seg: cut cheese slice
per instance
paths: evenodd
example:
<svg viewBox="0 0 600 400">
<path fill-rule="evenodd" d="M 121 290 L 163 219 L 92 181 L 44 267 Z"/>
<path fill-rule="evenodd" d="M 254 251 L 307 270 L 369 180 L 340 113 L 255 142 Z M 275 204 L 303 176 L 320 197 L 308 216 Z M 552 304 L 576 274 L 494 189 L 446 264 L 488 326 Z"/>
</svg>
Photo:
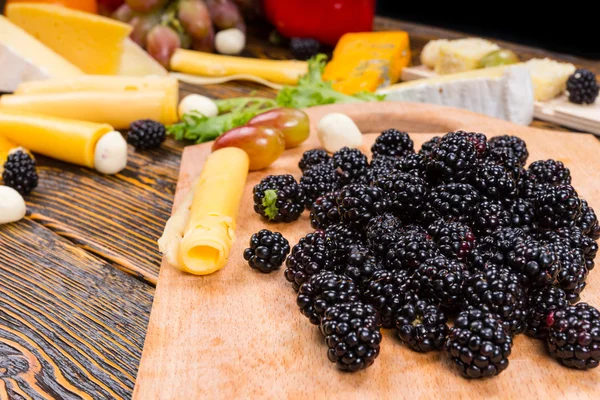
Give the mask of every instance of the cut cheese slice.
<svg viewBox="0 0 600 400">
<path fill-rule="evenodd" d="M 151 75 L 164 76 L 168 74 L 167 70 L 155 60 L 143 49 L 130 39 L 126 38 L 124 42 L 124 49 L 121 60 L 118 73 L 117 74 L 121 76 L 146 76 Z"/>
<path fill-rule="evenodd" d="M 70 78 L 83 75 L 83 71 L 63 58 L 17 26 L 13 24 L 0 14 L 0 92 L 13 92 L 20 83 L 34 80 L 54 78 Z"/>
<path fill-rule="evenodd" d="M 576 68 L 573 64 L 567 63 L 561 63 L 553 60 L 547 59 L 532 59 L 523 64 L 530 70 L 532 76 L 536 100 L 541 101 L 547 101 L 556 97 L 565 91 L 568 77 L 575 72 Z"/>
<path fill-rule="evenodd" d="M 83 92 L 50 93 L 22 95 L 7 95 L 0 97 L 0 111 L 24 111 L 56 117 L 110 124 L 117 129 L 127 129 L 133 121 L 144 119 L 151 119 L 167 125 L 177 122 L 177 104 L 173 102 L 173 98 L 164 91 L 101 92 L 81 91 Z"/>
<path fill-rule="evenodd" d="M 439 47 L 439 52 L 435 64 L 435 72 L 441 75 L 450 74 L 472 70 L 478 68 L 480 64 L 480 60 L 486 55 L 501 48 L 499 46 L 484 39 L 476 38 L 466 38 L 442 43 Z"/>
<path fill-rule="evenodd" d="M 132 30 L 130 25 L 108 18 L 51 4 L 15 3 L 7 5 L 6 14 L 9 20 L 23 29 L 47 46 L 89 74 L 115 74 L 119 72 L 124 46 L 124 40 L 128 37 Z"/>
<path fill-rule="evenodd" d="M 522 66 L 512 66 L 473 71 L 466 73 L 429 79 L 420 80 L 394 85 L 380 91 L 381 94 L 386 94 L 386 100 L 398 101 L 417 102 L 443 105 L 461 108 L 524 125 L 530 124 L 533 118 L 534 102 L 533 86 L 529 71 Z"/>
</svg>

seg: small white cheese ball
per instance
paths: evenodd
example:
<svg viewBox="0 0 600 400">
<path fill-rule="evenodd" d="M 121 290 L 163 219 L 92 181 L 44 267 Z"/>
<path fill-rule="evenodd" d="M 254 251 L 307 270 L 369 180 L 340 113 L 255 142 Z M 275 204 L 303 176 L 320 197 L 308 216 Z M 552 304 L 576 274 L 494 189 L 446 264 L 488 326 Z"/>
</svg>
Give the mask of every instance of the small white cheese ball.
<svg viewBox="0 0 600 400">
<path fill-rule="evenodd" d="M 112 131 L 102 136 L 97 143 L 95 148 L 94 165 L 96 170 L 104 174 L 116 174 L 125 168 L 127 164 L 127 143 L 119 131 Z"/>
<path fill-rule="evenodd" d="M 218 115 L 218 107 L 214 101 L 208 97 L 197 94 L 190 94 L 185 97 L 180 101 L 179 106 L 179 115 L 181 119 L 185 113 L 189 113 L 195 111 L 207 117 L 213 117 Z"/>
<path fill-rule="evenodd" d="M 4 224 L 19 221 L 26 215 L 26 206 L 23 197 L 13 188 L 6 186 L 0 186 L 0 224 Z"/>
<path fill-rule="evenodd" d="M 246 38 L 244 33 L 240 30 L 236 28 L 231 28 L 229 29 L 223 30 L 217 33 L 215 37 L 215 47 L 218 52 L 222 54 L 231 55 L 237 55 L 241 53 L 245 46 Z"/>
<path fill-rule="evenodd" d="M 342 113 L 330 113 L 323 117 L 319 122 L 317 132 L 319 140 L 323 148 L 332 153 L 337 151 L 344 147 L 356 148 L 362 144 L 362 134 L 351 118 Z"/>
</svg>

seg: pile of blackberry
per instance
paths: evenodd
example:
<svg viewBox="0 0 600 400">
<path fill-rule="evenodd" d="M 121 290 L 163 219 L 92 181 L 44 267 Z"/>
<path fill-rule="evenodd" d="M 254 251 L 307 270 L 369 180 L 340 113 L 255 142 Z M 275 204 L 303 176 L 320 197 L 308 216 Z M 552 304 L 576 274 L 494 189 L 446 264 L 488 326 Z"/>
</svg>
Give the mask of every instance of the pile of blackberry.
<svg viewBox="0 0 600 400">
<path fill-rule="evenodd" d="M 571 171 L 559 160 L 540 160 L 526 165 L 529 154 L 525 141 L 508 135 L 488 139 L 484 134 L 460 131 L 431 139 L 416 152 L 409 134 L 393 129 L 382 132 L 373 146 L 371 160 L 357 149 L 344 148 L 332 155 L 319 148 L 305 152 L 299 164 L 302 175 L 298 183 L 291 176 L 267 177 L 255 189 L 256 211 L 263 216 L 275 213 L 272 203 L 280 210 L 273 221 L 288 221 L 297 218 L 304 208 L 309 209 L 311 226 L 315 229 L 293 246 L 286 262 L 285 277 L 297 293 L 297 306 L 312 324 L 319 325 L 328 347 L 328 358 L 343 370 L 354 371 L 371 366 L 380 352 L 381 329 L 394 329 L 397 341 L 418 352 L 444 351 L 461 374 L 469 379 L 496 376 L 508 367 L 514 336 L 522 333 L 547 342 L 548 353 L 568 368 L 593 369 L 600 361 L 600 312 L 590 305 L 578 302 L 584 290 L 597 253 L 600 227 L 596 213 L 571 184 Z M 255 257 L 273 254 L 262 249 L 246 252 Z M 265 200 L 267 191 L 274 201 Z"/>
</svg>

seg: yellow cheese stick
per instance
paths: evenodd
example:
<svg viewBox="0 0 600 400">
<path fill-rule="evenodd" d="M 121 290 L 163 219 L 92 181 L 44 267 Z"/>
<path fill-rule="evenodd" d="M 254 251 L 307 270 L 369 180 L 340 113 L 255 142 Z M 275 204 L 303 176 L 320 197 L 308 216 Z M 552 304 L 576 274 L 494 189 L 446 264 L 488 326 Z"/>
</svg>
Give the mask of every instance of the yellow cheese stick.
<svg viewBox="0 0 600 400">
<path fill-rule="evenodd" d="M 33 114 L 24 112 L 4 111 L 0 109 L 0 132 L 8 139 L 34 152 L 63 161 L 92 168 L 104 173 L 111 174 L 119 172 L 126 166 L 127 158 L 127 145 L 120 133 L 115 131 L 110 125 L 64 119 Z"/>
<path fill-rule="evenodd" d="M 271 82 L 285 84 L 296 84 L 300 76 L 307 73 L 308 67 L 308 62 L 298 61 L 254 59 L 232 56 L 219 55 L 190 50 L 177 49 L 171 59 L 171 69 L 175 71 L 204 76 L 215 77 L 220 77 L 239 74 L 250 75 L 265 79 Z"/>
<path fill-rule="evenodd" d="M 3 167 L 3 165 L 8 156 L 12 150 L 18 147 L 15 143 L 6 138 L 2 136 L 0 136 L 0 172 L 2 171 Z"/>
<path fill-rule="evenodd" d="M 223 148 L 211 154 L 205 164 L 195 187 L 195 192 L 189 212 L 189 219 L 181 240 L 179 252 L 179 268 L 184 271 L 199 275 L 210 274 L 224 267 L 228 259 L 233 240 L 237 216 L 248 172 L 249 158 L 245 152 L 237 148 Z"/>
<path fill-rule="evenodd" d="M 177 122 L 177 105 L 165 91 L 101 92 L 83 91 L 83 92 L 50 93 L 21 95 L 5 95 L 0 98 L 0 111 L 23 111 L 57 117 L 109 124 L 117 129 L 127 129 L 132 122 L 142 119 L 151 119 L 166 124 L 171 124 Z"/>
</svg>

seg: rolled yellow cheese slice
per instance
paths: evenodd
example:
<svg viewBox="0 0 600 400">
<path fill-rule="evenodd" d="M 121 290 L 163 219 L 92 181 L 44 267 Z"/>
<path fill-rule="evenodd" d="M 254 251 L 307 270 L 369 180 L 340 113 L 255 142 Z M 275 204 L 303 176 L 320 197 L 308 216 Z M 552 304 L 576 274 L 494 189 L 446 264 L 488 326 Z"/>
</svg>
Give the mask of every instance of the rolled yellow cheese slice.
<svg viewBox="0 0 600 400">
<path fill-rule="evenodd" d="M 117 129 L 127 129 L 133 121 L 144 119 L 151 119 L 166 124 L 171 124 L 177 122 L 177 103 L 164 91 L 101 92 L 85 91 L 76 92 L 49 93 L 18 95 L 5 95 L 0 98 L 0 111 L 21 111 L 63 118 L 109 124 Z"/>
<path fill-rule="evenodd" d="M 96 169 L 104 173 L 116 173 L 125 166 L 127 158 L 127 145 L 123 138 L 110 125 L 52 117 L 23 112 L 0 110 L 0 133 L 9 140 L 34 152 L 63 161 Z M 102 146 L 97 145 L 102 142 Z"/>
<path fill-rule="evenodd" d="M 223 148 L 211 154 L 205 164 L 195 187 L 195 193 L 192 201 L 188 222 L 181 240 L 179 252 L 179 268 L 192 274 L 203 275 L 212 273 L 224 267 L 228 259 L 234 236 L 237 216 L 248 172 L 249 158 L 245 152 L 237 148 Z"/>
<path fill-rule="evenodd" d="M 2 136 L 0 136 L 0 172 L 3 168 L 3 165 L 8 156 L 12 150 L 18 147 L 18 145 L 12 141 Z"/>
</svg>

